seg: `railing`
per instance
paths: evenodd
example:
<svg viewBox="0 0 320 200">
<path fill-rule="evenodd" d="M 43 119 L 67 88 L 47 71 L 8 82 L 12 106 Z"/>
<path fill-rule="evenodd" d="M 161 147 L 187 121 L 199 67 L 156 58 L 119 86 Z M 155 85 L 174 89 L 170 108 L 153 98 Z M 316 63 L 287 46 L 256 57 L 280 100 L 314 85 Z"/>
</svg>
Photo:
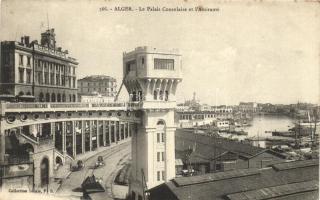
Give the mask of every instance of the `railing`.
<svg viewBox="0 0 320 200">
<path fill-rule="evenodd" d="M 98 110 L 108 108 L 114 108 L 118 110 L 132 110 L 137 109 L 160 108 L 167 108 L 165 107 L 171 108 L 176 106 L 175 102 L 171 101 L 148 101 L 144 102 L 117 102 L 95 103 L 64 103 L 66 102 L 60 103 L 5 103 L 1 103 L 2 112 L 12 112 L 27 111 L 31 111 L 31 109 L 35 109 L 35 111 L 44 111 L 52 109 L 55 111 L 59 111 L 60 108 L 62 112 L 63 111 L 71 111 L 84 110 L 82 109 L 89 110 Z"/>
<path fill-rule="evenodd" d="M 52 108 L 88 108 L 90 107 L 89 103 L 51 103 L 47 105 L 51 106 L 49 107 Z"/>
<path fill-rule="evenodd" d="M 48 105 L 50 104 L 42 103 L 6 103 L 6 104 L 5 108 L 8 109 L 21 109 L 36 108 L 48 108 Z"/>
<path fill-rule="evenodd" d="M 25 134 L 22 132 L 20 132 L 20 135 L 30 141 L 37 144 L 39 143 L 38 138 L 33 136 L 34 135 L 29 134 Z"/>
</svg>

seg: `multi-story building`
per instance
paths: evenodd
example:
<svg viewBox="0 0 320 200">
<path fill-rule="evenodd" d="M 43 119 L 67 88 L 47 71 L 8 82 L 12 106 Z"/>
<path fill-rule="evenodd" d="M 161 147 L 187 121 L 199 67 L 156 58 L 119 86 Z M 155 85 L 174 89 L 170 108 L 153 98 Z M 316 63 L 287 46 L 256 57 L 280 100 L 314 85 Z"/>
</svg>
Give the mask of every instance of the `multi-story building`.
<svg viewBox="0 0 320 200">
<path fill-rule="evenodd" d="M 82 96 L 89 96 L 98 94 L 102 96 L 109 97 L 115 97 L 115 96 L 117 92 L 116 87 L 117 87 L 116 80 L 115 78 L 109 76 L 103 75 L 91 75 L 93 76 L 88 76 L 78 80 L 78 91 L 81 97 Z"/>
<path fill-rule="evenodd" d="M 253 113 L 257 112 L 257 103 L 253 102 L 240 102 L 238 107 L 239 111 L 247 113 Z"/>
<path fill-rule="evenodd" d="M 78 63 L 75 59 L 68 56 L 68 50 L 64 50 L 56 45 L 54 29 L 50 29 L 41 34 L 41 40 L 40 45 L 37 40 L 30 42 L 30 36 L 21 37 L 21 42 L 13 41 L 5 41 L 1 42 L 0 92 L 2 100 L 19 101 L 59 102 L 73 102 L 77 101 L 76 70 Z"/>
</svg>

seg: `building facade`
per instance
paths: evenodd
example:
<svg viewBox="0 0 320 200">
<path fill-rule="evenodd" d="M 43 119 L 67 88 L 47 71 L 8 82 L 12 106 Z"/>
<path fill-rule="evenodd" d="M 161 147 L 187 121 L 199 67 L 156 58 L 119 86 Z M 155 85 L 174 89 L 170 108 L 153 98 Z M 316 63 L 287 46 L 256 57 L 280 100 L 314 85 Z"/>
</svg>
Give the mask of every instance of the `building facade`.
<svg viewBox="0 0 320 200">
<path fill-rule="evenodd" d="M 50 29 L 41 34 L 41 40 L 40 45 L 37 40 L 31 42 L 29 36 L 22 36 L 20 42 L 14 41 L 5 41 L 1 42 L 0 93 L 1 100 L 18 101 L 56 102 L 73 102 L 77 101 L 77 92 L 76 71 L 78 63 L 75 59 L 68 56 L 68 50 L 64 50 L 56 45 L 54 29 Z"/>
<path fill-rule="evenodd" d="M 117 84 L 116 79 L 112 77 L 103 75 L 91 75 L 93 76 L 88 76 L 78 80 L 78 87 L 79 95 L 82 96 L 93 96 L 100 95 L 106 97 L 115 97 L 115 96 L 117 92 L 117 88 L 116 90 Z"/>
</svg>

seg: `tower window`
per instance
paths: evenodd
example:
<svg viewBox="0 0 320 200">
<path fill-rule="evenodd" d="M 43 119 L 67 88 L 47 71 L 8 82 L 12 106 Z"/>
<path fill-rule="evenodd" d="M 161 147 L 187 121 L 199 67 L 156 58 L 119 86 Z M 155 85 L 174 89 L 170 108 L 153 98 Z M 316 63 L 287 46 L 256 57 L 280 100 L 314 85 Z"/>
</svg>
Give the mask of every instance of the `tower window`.
<svg viewBox="0 0 320 200">
<path fill-rule="evenodd" d="M 162 179 L 164 182 L 165 178 L 165 171 L 162 171 Z"/>
<path fill-rule="evenodd" d="M 161 70 L 174 70 L 174 60 L 172 59 L 161 59 L 155 58 L 154 61 L 154 69 Z"/>
<path fill-rule="evenodd" d="M 160 152 L 157 152 L 157 162 L 160 162 Z"/>
<path fill-rule="evenodd" d="M 157 91 L 155 89 L 154 94 L 154 100 L 157 100 Z"/>
<path fill-rule="evenodd" d="M 160 133 L 157 133 L 157 143 L 160 143 Z"/>
<path fill-rule="evenodd" d="M 162 161 L 166 160 L 165 159 L 164 156 L 165 158 L 164 152 L 161 152 Z"/>
<path fill-rule="evenodd" d="M 160 171 L 157 171 L 157 181 L 160 181 Z"/>
</svg>

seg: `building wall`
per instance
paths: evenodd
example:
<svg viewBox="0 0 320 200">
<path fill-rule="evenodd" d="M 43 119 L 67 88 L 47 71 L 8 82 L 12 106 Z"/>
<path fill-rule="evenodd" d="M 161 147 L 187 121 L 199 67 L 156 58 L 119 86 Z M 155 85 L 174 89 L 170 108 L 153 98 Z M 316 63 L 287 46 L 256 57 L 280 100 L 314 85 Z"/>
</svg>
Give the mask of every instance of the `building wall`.
<svg viewBox="0 0 320 200">
<path fill-rule="evenodd" d="M 236 168 L 240 169 L 251 168 L 262 168 L 267 166 L 267 165 L 279 163 L 284 161 L 284 159 L 266 152 L 264 152 L 248 160 L 238 160 L 236 164 Z"/>
<path fill-rule="evenodd" d="M 96 79 L 94 76 L 90 76 L 79 80 L 78 81 L 79 94 L 84 95 L 90 95 L 95 93 L 100 94 L 104 96 L 112 97 L 116 95 L 117 91 L 116 88 L 116 81 L 115 79 L 111 77 L 107 77 L 105 78 L 97 76 Z"/>
<path fill-rule="evenodd" d="M 57 95 L 59 94 L 72 95 L 71 101 L 77 101 L 77 93 L 76 70 L 78 64 L 76 60 L 67 56 L 68 52 L 51 45 L 50 47 L 45 44 L 40 45 L 35 41 L 30 43 L 28 35 L 21 38 L 21 42 L 11 41 L 7 41 L 1 42 L 2 52 L 1 51 L 0 94 L 8 94 L 19 97 L 23 95 L 34 96 L 36 101 L 44 102 L 48 100 L 48 102 L 56 102 L 58 98 L 52 99 L 46 99 L 41 96 L 44 92 Z M 53 34 L 54 36 L 54 30 L 51 30 L 49 36 Z M 71 102 L 68 97 L 65 102 Z M 25 101 L 21 98 L 18 98 L 19 101 Z M 76 98 L 72 98 L 74 94 Z"/>
</svg>

